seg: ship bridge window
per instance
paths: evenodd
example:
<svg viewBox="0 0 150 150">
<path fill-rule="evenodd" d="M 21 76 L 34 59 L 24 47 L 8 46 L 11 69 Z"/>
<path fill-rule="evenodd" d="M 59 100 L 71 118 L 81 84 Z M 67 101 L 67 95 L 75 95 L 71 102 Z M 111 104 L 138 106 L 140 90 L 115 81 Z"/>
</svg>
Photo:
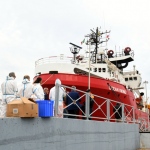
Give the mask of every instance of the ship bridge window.
<svg viewBox="0 0 150 150">
<path fill-rule="evenodd" d="M 112 77 L 114 77 L 114 72 L 112 72 Z"/>
<path fill-rule="evenodd" d="M 96 72 L 97 72 L 97 68 L 93 68 L 93 71 Z"/>
<path fill-rule="evenodd" d="M 137 80 L 137 77 L 134 77 L 134 80 Z"/>
<path fill-rule="evenodd" d="M 98 68 L 98 71 L 101 72 L 101 68 Z"/>
<path fill-rule="evenodd" d="M 128 78 L 125 78 L 125 81 L 128 81 Z"/>
<path fill-rule="evenodd" d="M 131 77 L 129 77 L 129 80 L 132 81 L 134 79 Z"/>
<path fill-rule="evenodd" d="M 106 72 L 106 68 L 102 68 L 103 72 Z"/>
<path fill-rule="evenodd" d="M 120 74 L 123 74 L 123 71 L 120 71 Z"/>
<path fill-rule="evenodd" d="M 90 67 L 90 72 L 92 70 Z M 86 69 L 89 70 L 89 68 Z"/>
</svg>

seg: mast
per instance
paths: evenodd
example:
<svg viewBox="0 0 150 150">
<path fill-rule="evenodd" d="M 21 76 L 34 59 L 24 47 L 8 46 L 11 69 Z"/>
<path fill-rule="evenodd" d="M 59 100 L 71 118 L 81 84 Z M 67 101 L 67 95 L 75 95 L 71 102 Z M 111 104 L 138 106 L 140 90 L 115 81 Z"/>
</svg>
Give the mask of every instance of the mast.
<svg viewBox="0 0 150 150">
<path fill-rule="evenodd" d="M 95 63 L 96 63 L 96 58 L 98 51 L 99 45 L 103 43 L 104 42 L 108 42 L 106 41 L 110 40 L 105 37 L 105 40 L 101 40 L 104 38 L 102 38 L 103 34 L 106 34 L 111 32 L 106 30 L 105 32 L 100 32 L 97 26 L 96 31 L 93 31 L 91 28 L 91 33 L 85 36 L 85 37 L 89 37 L 89 39 L 86 44 L 89 45 L 90 44 L 95 46 L 95 48 L 93 52 L 92 53 L 92 57 L 91 55 L 92 59 L 92 62 Z"/>
</svg>

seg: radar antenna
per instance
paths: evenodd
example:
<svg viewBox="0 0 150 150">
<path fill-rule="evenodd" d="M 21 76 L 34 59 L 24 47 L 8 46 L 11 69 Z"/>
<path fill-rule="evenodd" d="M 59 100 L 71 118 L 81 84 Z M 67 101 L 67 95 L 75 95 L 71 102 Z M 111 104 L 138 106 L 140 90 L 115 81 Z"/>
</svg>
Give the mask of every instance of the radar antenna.
<svg viewBox="0 0 150 150">
<path fill-rule="evenodd" d="M 76 56 L 79 52 L 81 48 L 82 49 L 83 48 L 79 46 L 72 43 L 68 43 L 72 45 L 72 47 L 70 47 L 70 50 L 73 55 L 73 63 L 77 62 L 76 61 Z"/>
</svg>

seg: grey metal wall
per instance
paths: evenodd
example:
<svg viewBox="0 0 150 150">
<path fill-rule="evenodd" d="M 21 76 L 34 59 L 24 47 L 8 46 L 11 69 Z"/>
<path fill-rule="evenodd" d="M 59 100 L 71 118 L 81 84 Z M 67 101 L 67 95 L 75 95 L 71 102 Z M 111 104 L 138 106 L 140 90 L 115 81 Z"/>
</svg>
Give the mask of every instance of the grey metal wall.
<svg viewBox="0 0 150 150">
<path fill-rule="evenodd" d="M 67 119 L 59 118 L 33 118 L 29 119 L 13 118 L 5 118 L 0 120 L 0 150 L 83 150 L 81 149 L 88 150 L 134 150 L 140 147 L 140 135 L 138 131 L 138 125 L 134 124 L 118 123 L 103 122 L 84 120 Z"/>
</svg>

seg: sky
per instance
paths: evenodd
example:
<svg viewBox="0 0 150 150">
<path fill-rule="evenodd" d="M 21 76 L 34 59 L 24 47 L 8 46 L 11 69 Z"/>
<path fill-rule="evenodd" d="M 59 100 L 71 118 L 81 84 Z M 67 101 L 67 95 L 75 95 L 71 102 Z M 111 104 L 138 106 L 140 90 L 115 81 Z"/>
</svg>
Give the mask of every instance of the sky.
<svg viewBox="0 0 150 150">
<path fill-rule="evenodd" d="M 102 30 L 111 30 L 110 37 L 108 44 L 108 49 L 119 50 L 129 46 L 134 52 L 134 57 L 135 61 L 131 63 L 128 68 L 132 69 L 134 64 L 141 74 L 143 81 L 148 81 L 147 87 L 145 91 L 147 91 L 147 97 L 150 96 L 150 46 L 150 20 L 149 22 L 150 14 L 150 0 L 6 0 L 4 1 L 0 0 L 0 53 L 1 51 L 0 60 L 0 82 L 4 81 L 9 72 L 15 71 L 17 78 L 16 77 L 17 82 L 21 82 L 24 75 L 29 74 L 33 79 L 34 75 L 35 61 L 41 58 L 63 54 L 68 56 L 72 56 L 69 49 L 70 45 L 68 44 L 71 42 L 81 46 L 81 42 L 84 38 L 85 35 L 90 33 L 90 29 L 101 27 Z M 83 51 L 87 48 L 83 45 Z M 141 85 L 145 87 L 145 84 Z"/>
</svg>

